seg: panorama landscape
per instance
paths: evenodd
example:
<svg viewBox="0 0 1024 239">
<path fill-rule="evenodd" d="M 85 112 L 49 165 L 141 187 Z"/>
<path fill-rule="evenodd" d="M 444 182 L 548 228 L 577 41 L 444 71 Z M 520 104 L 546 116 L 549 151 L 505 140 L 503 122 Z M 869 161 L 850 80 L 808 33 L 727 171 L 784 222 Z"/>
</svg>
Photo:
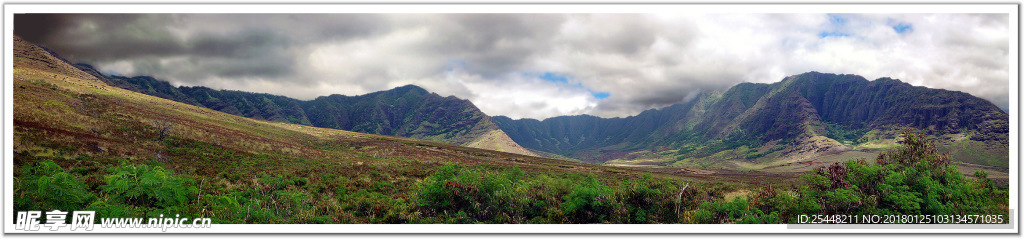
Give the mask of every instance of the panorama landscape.
<svg viewBox="0 0 1024 239">
<path fill-rule="evenodd" d="M 766 14 L 665 17 L 639 14 L 80 14 L 16 14 L 13 41 L 13 211 L 95 211 L 98 217 L 154 217 L 161 214 L 211 218 L 214 224 L 583 224 L 800 224 L 800 215 L 1010 215 L 1010 107 L 1006 14 L 962 15 Z M 946 29 L 944 24 L 969 25 L 979 33 L 962 35 Z"/>
</svg>

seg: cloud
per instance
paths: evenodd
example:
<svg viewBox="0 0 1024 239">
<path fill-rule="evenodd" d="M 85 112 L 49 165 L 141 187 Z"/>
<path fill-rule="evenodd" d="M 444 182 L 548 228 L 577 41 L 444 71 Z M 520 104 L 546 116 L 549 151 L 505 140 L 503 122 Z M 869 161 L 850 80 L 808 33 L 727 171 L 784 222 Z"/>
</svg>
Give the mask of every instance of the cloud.
<svg viewBox="0 0 1024 239">
<path fill-rule="evenodd" d="M 893 77 L 915 85 L 962 91 L 984 98 L 1007 110 L 1009 103 L 1009 17 L 1002 14 L 364 14 L 16 14 L 15 33 L 28 40 L 51 48 L 74 62 L 89 62 L 104 71 L 127 75 L 150 75 L 179 84 L 279 94 L 302 99 L 331 94 L 363 94 L 409 84 L 417 84 L 437 93 L 471 100 L 487 114 L 535 118 L 580 114 L 620 117 L 693 99 L 699 92 L 719 91 L 742 82 L 776 82 L 789 75 L 811 71 L 857 74 L 868 78 Z M 554 81 L 549 76 L 564 77 Z"/>
</svg>

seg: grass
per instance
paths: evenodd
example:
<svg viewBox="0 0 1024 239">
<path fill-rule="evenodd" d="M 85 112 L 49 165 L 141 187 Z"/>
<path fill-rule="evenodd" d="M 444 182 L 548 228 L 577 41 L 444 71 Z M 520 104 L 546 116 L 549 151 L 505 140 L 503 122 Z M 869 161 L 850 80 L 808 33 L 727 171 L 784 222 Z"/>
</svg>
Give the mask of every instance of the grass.
<svg viewBox="0 0 1024 239">
<path fill-rule="evenodd" d="M 218 223 L 414 223 L 467 222 L 457 216 L 423 214 L 415 199 L 426 180 L 447 165 L 457 165 L 461 169 L 488 174 L 514 168 L 521 170 L 532 186 L 542 186 L 535 180 L 553 180 L 569 185 L 590 175 L 605 187 L 620 187 L 623 182 L 639 178 L 647 172 L 633 169 L 611 167 L 492 151 L 413 139 L 367 134 L 250 119 L 139 94 L 93 81 L 58 75 L 32 68 L 16 67 L 14 103 L 15 139 L 15 178 L 24 178 L 39 174 L 27 169 L 49 162 L 68 172 L 64 179 L 81 182 L 96 198 L 80 206 L 100 212 L 101 216 L 142 216 L 174 211 L 193 217 L 211 217 Z M 103 180 L 117 174 L 124 167 L 145 167 L 158 168 L 196 190 L 180 191 L 185 201 L 175 200 L 160 204 L 139 204 L 139 199 L 109 187 L 114 181 Z M 15 210 L 45 209 L 38 196 L 22 190 Z M 676 185 L 686 180 L 699 181 L 675 175 L 655 173 L 648 180 L 667 185 Z M 167 137 L 159 138 L 160 120 L 172 122 Z M 569 222 L 562 217 L 544 217 L 533 222 Z M 553 200 L 560 202 L 566 199 L 556 196 Z"/>
</svg>

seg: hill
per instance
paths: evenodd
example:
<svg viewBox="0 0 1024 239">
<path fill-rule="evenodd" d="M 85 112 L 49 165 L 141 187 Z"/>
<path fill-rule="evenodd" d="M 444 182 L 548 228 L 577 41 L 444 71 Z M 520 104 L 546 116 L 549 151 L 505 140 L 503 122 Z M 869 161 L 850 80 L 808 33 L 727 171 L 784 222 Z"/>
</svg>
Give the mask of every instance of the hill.
<svg viewBox="0 0 1024 239">
<path fill-rule="evenodd" d="M 921 129 L 939 142 L 939 147 L 952 153 L 955 159 L 968 163 L 1004 167 L 1008 167 L 1008 115 L 990 102 L 962 92 L 916 87 L 895 79 L 885 78 L 869 81 L 859 76 L 811 72 L 788 77 L 780 82 L 770 84 L 742 83 L 722 93 L 705 94 L 690 102 L 646 111 L 634 116 L 623 118 L 600 118 L 588 115 L 555 117 L 541 121 L 530 119 L 512 120 L 506 117 L 494 117 L 495 121 L 513 140 L 529 149 L 550 152 L 595 163 L 640 164 L 723 167 L 745 169 L 759 169 L 788 164 L 808 162 L 814 165 L 816 159 L 840 155 L 863 156 L 895 146 L 899 132 L 907 128 Z"/>
<path fill-rule="evenodd" d="M 167 82 L 146 76 L 127 77 L 119 76 L 104 76 L 99 78 L 110 85 L 162 98 L 212 109 L 227 113 L 256 119 L 376 134 L 422 139 L 465 146 L 536 156 L 513 141 L 484 114 L 469 101 L 450 96 L 444 97 L 413 85 L 357 96 L 331 95 L 305 101 L 277 95 L 226 90 L 217 90 L 200 86 L 186 86 L 176 87 Z M 78 68 L 94 74 L 98 72 L 87 65 L 79 64 Z"/>
<path fill-rule="evenodd" d="M 697 205 L 730 188 L 709 180 L 494 151 L 416 139 L 355 132 L 249 118 L 114 87 L 15 37 L 13 140 L 14 210 L 93 210 L 100 217 L 154 217 L 159 214 L 179 214 L 183 217 L 210 217 L 217 223 L 531 223 L 605 222 L 611 218 L 573 216 L 596 213 L 588 208 L 566 210 L 558 206 L 578 194 L 571 194 L 580 183 L 617 195 L 630 192 L 628 186 L 640 183 L 666 188 L 659 197 L 676 192 L 684 179 L 695 186 L 687 192 L 701 197 L 681 203 L 683 210 L 694 210 Z M 646 214 L 645 220 L 667 220 L 668 210 Z M 407 86 L 401 94 L 423 94 L 415 88 Z M 664 207 L 681 205 L 674 201 L 659 201 Z M 621 208 L 637 209 L 643 207 L 626 202 Z M 602 209 L 601 213 L 627 213 Z M 483 137 L 501 137 L 492 133 Z"/>
</svg>

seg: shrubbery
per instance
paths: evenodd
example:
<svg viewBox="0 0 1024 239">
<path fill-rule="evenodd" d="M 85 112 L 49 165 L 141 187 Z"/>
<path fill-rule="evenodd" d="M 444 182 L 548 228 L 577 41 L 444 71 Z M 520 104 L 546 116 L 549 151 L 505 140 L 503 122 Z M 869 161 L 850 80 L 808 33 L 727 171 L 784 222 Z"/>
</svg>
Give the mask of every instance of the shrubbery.
<svg viewBox="0 0 1024 239">
<path fill-rule="evenodd" d="M 619 203 L 615 200 L 613 192 L 611 188 L 602 184 L 593 175 L 589 175 L 577 184 L 569 194 L 564 197 L 565 201 L 561 205 L 562 212 L 566 216 L 566 220 L 571 223 L 603 222 L 607 220 L 609 215 L 616 209 Z"/>
<path fill-rule="evenodd" d="M 19 178 L 15 178 L 15 206 L 21 208 L 34 208 L 47 211 L 56 209 L 64 211 L 77 210 L 97 198 L 77 176 L 66 171 L 52 161 L 44 161 L 31 166 L 23 167 L 25 173 Z"/>
<path fill-rule="evenodd" d="M 862 160 L 837 163 L 803 176 L 803 183 L 793 195 L 770 188 L 763 189 L 750 202 L 740 199 L 730 202 L 710 202 L 702 204 L 695 214 L 695 221 L 702 223 L 796 223 L 799 215 L 823 214 L 836 215 L 1007 215 L 1008 195 L 1006 189 L 997 189 L 982 171 L 975 173 L 979 180 L 966 179 L 954 165 L 947 154 L 938 152 L 933 144 L 927 140 L 925 135 L 908 130 L 902 134 L 903 144 L 878 156 L 874 165 Z"/>
<path fill-rule="evenodd" d="M 938 152 L 933 143 L 929 142 L 923 133 L 917 134 L 907 129 L 902 135 L 903 145 L 877 156 L 875 164 L 870 164 L 863 160 L 851 161 L 844 164 L 835 164 L 804 177 L 806 182 L 800 196 L 818 203 L 820 213 L 831 214 L 868 214 L 891 215 L 1003 214 L 1007 212 L 998 209 L 997 205 L 1006 205 L 1008 198 L 1006 190 L 997 190 L 984 172 L 977 172 L 978 180 L 967 179 L 953 164 L 948 154 Z"/>
<path fill-rule="evenodd" d="M 603 182 L 593 175 L 570 174 L 563 177 L 554 177 L 544 174 L 529 177 L 516 167 L 500 172 L 490 172 L 447 165 L 443 167 L 425 181 L 417 194 L 417 206 L 424 214 L 446 218 L 454 218 L 457 223 L 481 222 L 502 223 L 669 223 L 678 222 L 679 218 L 674 209 L 678 203 L 675 197 L 680 188 L 663 180 L 657 180 L 648 175 L 621 183 L 617 186 L 608 182 Z M 683 208 L 694 208 L 693 201 L 687 200 Z"/>
<path fill-rule="evenodd" d="M 444 165 L 430 173 L 430 165 L 401 161 L 402 165 L 419 167 L 423 171 L 397 170 L 374 166 L 357 167 L 351 174 L 318 174 L 307 172 L 269 172 L 235 177 L 180 175 L 159 166 L 127 164 L 105 169 L 92 166 L 64 169 L 52 161 L 31 161 L 16 172 L 14 198 L 15 210 L 95 210 L 100 217 L 154 217 L 160 214 L 180 214 L 184 217 L 211 217 L 215 223 L 795 223 L 800 215 L 822 214 L 1007 215 L 1008 191 L 995 187 L 984 172 L 975 172 L 976 180 L 961 175 L 948 156 L 937 151 L 924 135 L 908 131 L 903 134 L 903 144 L 870 162 L 859 160 L 835 164 L 803 175 L 803 183 L 791 188 L 761 187 L 726 201 L 723 193 L 737 190 L 735 183 L 695 183 L 681 191 L 685 183 L 646 174 L 642 177 L 542 171 L 526 172 L 517 168 L 499 168 Z M 93 160 L 117 161 L 113 159 L 80 158 L 81 163 Z M 418 172 L 412 177 L 406 172 Z"/>
<path fill-rule="evenodd" d="M 155 206 L 159 207 L 184 206 L 191 198 L 195 198 L 198 191 L 193 180 L 174 175 L 170 172 L 165 171 L 162 167 L 145 165 L 133 165 L 128 164 L 110 169 L 110 174 L 104 177 L 106 185 L 101 186 L 102 192 L 132 205 L 139 206 Z"/>
</svg>

